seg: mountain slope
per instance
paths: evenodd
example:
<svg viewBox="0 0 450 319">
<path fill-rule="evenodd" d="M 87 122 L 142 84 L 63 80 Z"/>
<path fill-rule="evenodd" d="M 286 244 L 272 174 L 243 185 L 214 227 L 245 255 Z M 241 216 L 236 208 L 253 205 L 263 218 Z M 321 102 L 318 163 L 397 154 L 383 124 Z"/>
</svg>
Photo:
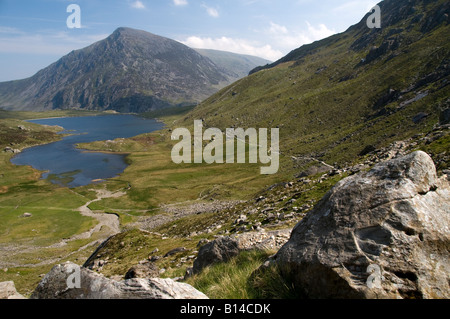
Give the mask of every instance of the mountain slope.
<svg viewBox="0 0 450 319">
<path fill-rule="evenodd" d="M 76 108 L 101 110 L 108 109 L 131 112 L 142 112 L 168 106 L 198 103 L 237 78 L 230 79 L 229 74 L 218 67 L 211 60 L 179 42 L 143 31 L 126 28 L 119 28 L 109 37 L 86 48 L 72 52 L 30 78 L 17 81 L 0 83 L 0 107 L 17 110 L 27 109 L 36 110 Z"/>
<path fill-rule="evenodd" d="M 238 54 L 224 51 L 205 49 L 195 49 L 196 51 L 212 60 L 233 82 L 244 77 L 248 75 L 248 73 L 256 67 L 267 65 L 270 61 L 257 57 L 249 55 Z"/>
<path fill-rule="evenodd" d="M 449 93 L 450 58 L 449 23 L 450 5 L 448 1 L 398 0 L 387 0 L 380 3 L 382 14 L 382 29 L 369 29 L 366 25 L 367 15 L 357 24 L 351 27 L 345 32 L 297 49 L 273 64 L 253 71 L 251 75 L 218 92 L 202 103 L 176 125 L 191 127 L 194 119 L 204 119 L 205 126 L 222 128 L 231 127 L 279 127 L 281 136 L 280 144 L 284 168 L 304 168 L 322 161 L 337 166 L 351 162 L 371 149 L 383 147 L 394 141 L 402 140 L 416 134 L 428 132 L 439 120 L 440 115 L 447 112 L 450 104 Z"/>
</svg>

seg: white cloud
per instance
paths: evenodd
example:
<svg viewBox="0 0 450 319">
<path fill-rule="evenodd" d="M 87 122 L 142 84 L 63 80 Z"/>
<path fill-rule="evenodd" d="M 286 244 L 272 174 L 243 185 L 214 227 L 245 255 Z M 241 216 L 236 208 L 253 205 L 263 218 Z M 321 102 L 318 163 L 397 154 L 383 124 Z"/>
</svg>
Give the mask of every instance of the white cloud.
<svg viewBox="0 0 450 319">
<path fill-rule="evenodd" d="M 216 18 L 220 17 L 219 16 L 219 14 L 218 10 L 212 7 L 206 6 L 208 5 L 203 4 L 202 7 L 204 7 L 206 10 L 209 16 Z"/>
<path fill-rule="evenodd" d="M 139 1 L 134 1 L 131 5 L 133 8 L 138 9 L 144 9 L 146 8 L 144 4 L 141 1 L 137 0 Z"/>
<path fill-rule="evenodd" d="M 306 21 L 306 27 L 300 30 L 292 31 L 285 26 L 270 21 L 270 25 L 260 33 L 263 40 L 255 41 L 240 38 L 222 37 L 214 38 L 193 36 L 189 37 L 184 41 L 179 41 L 184 44 L 193 48 L 208 49 L 213 49 L 257 56 L 264 58 L 271 61 L 276 61 L 291 51 L 301 46 L 327 37 L 336 33 L 334 30 L 328 28 L 325 24 L 321 24 L 314 26 Z"/>
<path fill-rule="evenodd" d="M 183 41 L 179 41 L 186 45 L 193 48 L 206 49 L 212 49 L 256 56 L 272 61 L 277 60 L 283 56 L 283 53 L 279 51 L 274 49 L 269 45 L 262 45 L 259 43 L 243 39 L 239 39 L 226 37 L 216 38 L 210 38 L 208 37 L 204 38 L 192 36 Z"/>
<path fill-rule="evenodd" d="M 289 30 L 287 27 L 270 22 L 270 26 L 266 29 L 266 33 L 273 45 L 287 53 L 289 51 L 297 48 L 305 44 L 311 43 L 317 40 L 323 39 L 336 33 L 334 30 L 330 29 L 324 24 L 320 24 L 316 26 L 311 25 L 309 22 L 306 22 L 306 29 L 304 29 L 293 31 Z"/>
<path fill-rule="evenodd" d="M 186 0 L 173 0 L 174 5 L 177 6 L 183 6 L 188 5 L 188 1 Z"/>
<path fill-rule="evenodd" d="M 348 21 L 352 23 L 352 24 L 357 23 L 362 19 L 364 15 L 370 11 L 376 4 L 380 2 L 379 0 L 349 0 L 340 3 L 340 5 L 335 7 L 331 9 L 331 13 L 335 16 L 344 21 Z M 346 26 L 348 27 L 348 22 L 346 22 Z M 345 27 L 342 31 L 346 29 Z"/>
<path fill-rule="evenodd" d="M 320 24 L 316 27 L 312 26 L 309 22 L 306 22 L 306 23 L 308 27 L 308 38 L 309 38 L 311 42 L 325 38 L 330 36 L 336 33 L 334 30 L 330 29 L 324 24 Z"/>
<path fill-rule="evenodd" d="M 287 28 L 285 27 L 272 22 L 270 22 L 271 26 L 269 30 L 270 33 L 278 35 L 279 34 L 287 34 L 288 32 Z"/>
</svg>

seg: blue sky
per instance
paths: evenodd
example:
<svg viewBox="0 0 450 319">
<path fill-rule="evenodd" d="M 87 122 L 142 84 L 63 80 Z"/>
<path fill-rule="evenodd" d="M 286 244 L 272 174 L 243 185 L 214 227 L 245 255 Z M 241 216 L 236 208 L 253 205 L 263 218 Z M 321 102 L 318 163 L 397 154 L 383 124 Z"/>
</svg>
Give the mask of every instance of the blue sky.
<svg viewBox="0 0 450 319">
<path fill-rule="evenodd" d="M 119 27 L 131 27 L 174 39 L 192 47 L 216 49 L 259 56 L 274 61 L 300 46 L 345 30 L 350 26 L 358 22 L 380 0 L 208 0 L 84 0 L 0 0 L 0 82 L 28 77 L 57 60 L 72 50 L 80 49 L 106 37 Z M 81 28 L 68 28 L 66 21 L 70 14 L 66 9 L 71 4 L 78 4 L 81 10 Z"/>
</svg>

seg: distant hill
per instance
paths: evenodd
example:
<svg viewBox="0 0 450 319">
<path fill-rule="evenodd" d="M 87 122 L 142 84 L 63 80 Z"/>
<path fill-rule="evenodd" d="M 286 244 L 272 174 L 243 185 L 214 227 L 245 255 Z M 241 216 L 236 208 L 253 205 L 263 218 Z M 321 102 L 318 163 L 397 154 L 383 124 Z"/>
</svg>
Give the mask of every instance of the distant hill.
<svg viewBox="0 0 450 319">
<path fill-rule="evenodd" d="M 114 110 L 124 112 L 143 112 L 173 106 L 196 104 L 241 77 L 229 58 L 225 64 L 219 54 L 202 54 L 176 41 L 143 31 L 127 28 L 119 28 L 112 35 L 81 50 L 73 51 L 48 67 L 28 79 L 0 83 L 0 108 L 15 110 L 85 109 L 90 110 Z M 247 61 L 238 65 L 247 72 L 258 66 Z M 220 60 L 217 66 L 213 61 L 215 56 Z M 238 57 L 233 55 L 235 61 L 239 61 Z"/>
<path fill-rule="evenodd" d="M 284 164 L 302 167 L 324 162 L 330 165 L 338 165 L 355 160 L 358 156 L 412 136 L 429 132 L 442 119 L 448 118 L 450 103 L 450 2 L 442 0 L 436 1 L 412 0 L 385 0 L 380 3 L 382 14 L 382 29 L 369 29 L 366 23 L 369 13 L 359 22 L 344 32 L 299 48 L 274 63 L 253 70 L 251 75 L 223 89 L 200 104 L 175 125 L 182 127 L 192 126 L 193 119 L 203 119 L 205 127 L 217 127 L 223 129 L 229 127 L 280 128 L 280 145 Z"/>
<path fill-rule="evenodd" d="M 250 71 L 257 67 L 264 66 L 272 63 L 271 61 L 261 58 L 249 55 L 238 54 L 224 51 L 205 49 L 195 49 L 196 51 L 212 60 L 225 74 L 229 76 L 230 80 L 237 80 L 242 78 L 248 75 Z"/>
</svg>

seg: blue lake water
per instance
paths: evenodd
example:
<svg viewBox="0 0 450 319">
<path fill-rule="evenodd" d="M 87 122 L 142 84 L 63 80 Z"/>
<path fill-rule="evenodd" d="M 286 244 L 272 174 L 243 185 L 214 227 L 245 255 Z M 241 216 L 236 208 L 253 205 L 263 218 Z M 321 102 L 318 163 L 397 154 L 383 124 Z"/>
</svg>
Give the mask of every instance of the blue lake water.
<svg viewBox="0 0 450 319">
<path fill-rule="evenodd" d="M 42 178 L 47 178 L 54 183 L 70 187 L 75 187 L 88 185 L 96 181 L 114 177 L 123 172 L 128 165 L 125 160 L 125 155 L 94 152 L 87 152 L 76 148 L 76 144 L 96 141 L 113 140 L 117 138 L 127 138 L 161 129 L 164 125 L 152 119 L 147 119 L 132 115 L 103 115 L 99 116 L 77 117 L 30 120 L 30 122 L 46 125 L 61 125 L 65 130 L 62 134 L 72 134 L 57 142 L 26 149 L 11 160 L 14 165 L 29 165 L 38 170 L 45 171 Z"/>
</svg>

